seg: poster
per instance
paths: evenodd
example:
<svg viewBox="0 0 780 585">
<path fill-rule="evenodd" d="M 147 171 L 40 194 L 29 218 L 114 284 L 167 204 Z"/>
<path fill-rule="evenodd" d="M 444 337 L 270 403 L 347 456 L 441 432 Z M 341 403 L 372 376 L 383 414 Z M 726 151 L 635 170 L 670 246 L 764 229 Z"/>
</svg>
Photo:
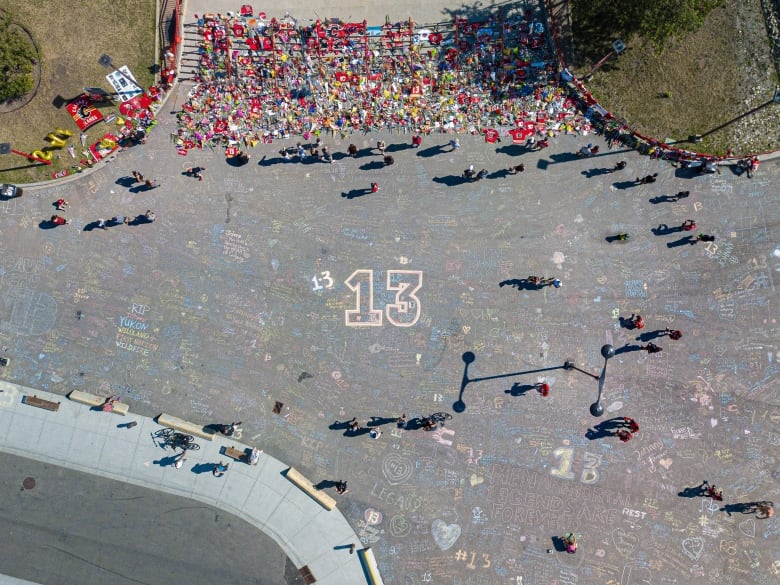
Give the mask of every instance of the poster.
<svg viewBox="0 0 780 585">
<path fill-rule="evenodd" d="M 103 117 L 99 110 L 95 107 L 90 99 L 84 94 L 69 102 L 66 108 L 68 112 L 72 117 L 81 131 L 85 130 L 98 122 L 102 121 Z"/>
</svg>

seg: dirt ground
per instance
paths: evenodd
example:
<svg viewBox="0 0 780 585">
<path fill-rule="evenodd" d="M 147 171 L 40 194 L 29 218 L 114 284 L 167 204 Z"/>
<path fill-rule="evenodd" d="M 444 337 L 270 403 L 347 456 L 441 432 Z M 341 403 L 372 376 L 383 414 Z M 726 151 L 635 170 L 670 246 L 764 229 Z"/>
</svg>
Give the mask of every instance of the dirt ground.
<svg viewBox="0 0 780 585">
<path fill-rule="evenodd" d="M 767 24 L 761 0 L 727 0 L 721 7 L 713 11 L 699 30 L 670 42 L 659 52 L 637 38 L 623 39 L 629 48 L 618 57 L 613 57 L 585 84 L 601 104 L 641 133 L 661 139 L 684 141 L 691 135 L 703 135 L 703 142 L 694 147 L 698 151 L 722 154 L 731 147 L 736 153 L 759 152 L 780 148 L 780 105 L 772 102 L 777 80 L 777 70 L 773 59 Z M 584 52 L 576 49 L 588 40 L 575 38 L 566 57 L 579 77 L 587 75 L 595 63 L 581 57 Z M 685 148 L 694 148 L 693 144 L 685 143 Z"/>
<path fill-rule="evenodd" d="M 117 66 L 127 65 L 142 86 L 148 87 L 154 79 L 151 68 L 155 62 L 155 0 L 139 0 L 114 2 L 107 0 L 93 0 L 89 2 L 41 3 L 0 0 L 0 11 L 8 13 L 31 33 L 41 53 L 41 81 L 36 96 L 21 108 L 10 112 L 0 112 L 0 142 L 10 142 L 13 149 L 23 152 L 41 150 L 49 144 L 44 138 L 58 127 L 73 131 L 78 154 L 81 149 L 78 140 L 79 129 L 63 107 L 56 107 L 55 100 L 59 96 L 68 100 L 80 95 L 85 87 L 99 87 L 112 90 L 105 77 L 110 71 L 97 63 L 103 53 L 110 55 Z M 70 168 L 75 162 L 64 149 L 54 151 L 53 165 L 41 165 L 16 155 L 7 155 L 0 158 L 0 182 L 30 183 L 45 180 L 58 170 Z M 93 143 L 113 128 L 99 122 L 86 132 Z M 104 116 L 117 111 L 115 106 L 100 108 Z"/>
</svg>

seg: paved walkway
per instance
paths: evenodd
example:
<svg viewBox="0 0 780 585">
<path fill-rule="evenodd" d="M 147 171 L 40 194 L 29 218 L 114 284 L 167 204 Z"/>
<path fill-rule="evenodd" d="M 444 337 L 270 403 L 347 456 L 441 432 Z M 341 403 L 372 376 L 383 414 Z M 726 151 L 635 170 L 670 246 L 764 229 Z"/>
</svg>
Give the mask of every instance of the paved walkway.
<svg viewBox="0 0 780 585">
<path fill-rule="evenodd" d="M 131 414 L 125 417 L 93 410 L 61 396 L 2 382 L 0 386 L 0 450 L 52 464 L 194 499 L 233 513 L 273 538 L 298 568 L 307 566 L 319 584 L 334 585 L 364 583 L 365 579 L 359 555 L 349 553 L 349 544 L 360 544 L 357 536 L 338 509 L 327 511 L 281 474 L 290 467 L 263 452 L 256 467 L 233 461 L 222 478 L 214 477 L 211 471 L 214 462 L 231 460 L 219 452 L 226 446 L 244 447 L 236 441 L 217 436 L 214 441 L 198 440 L 202 448 L 189 452 L 184 468 L 176 470 L 169 460 L 173 452 L 163 450 L 151 435 L 162 427 L 149 418 Z M 60 403 L 59 411 L 53 412 L 24 404 L 21 399 L 26 394 Z M 126 428 L 129 422 L 138 422 L 137 426 Z"/>
</svg>

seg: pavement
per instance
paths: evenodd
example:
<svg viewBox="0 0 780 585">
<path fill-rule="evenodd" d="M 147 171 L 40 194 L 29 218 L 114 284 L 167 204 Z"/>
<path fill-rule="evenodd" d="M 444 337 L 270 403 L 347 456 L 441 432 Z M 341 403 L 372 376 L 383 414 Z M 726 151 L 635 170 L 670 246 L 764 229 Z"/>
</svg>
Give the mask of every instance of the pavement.
<svg viewBox="0 0 780 585">
<path fill-rule="evenodd" d="M 358 560 L 340 547 L 355 540 L 373 551 L 385 583 L 483 585 L 777 583 L 780 579 L 780 523 L 757 518 L 745 504 L 778 498 L 780 424 L 778 296 L 774 281 L 780 268 L 780 164 L 766 161 L 751 180 L 723 165 L 719 174 L 700 176 L 587 136 L 559 136 L 542 152 L 461 135 L 461 149 L 449 152 L 449 135 L 430 135 L 416 151 L 404 134 L 358 134 L 324 141 L 339 154 L 353 141 L 365 154 L 328 163 L 281 162 L 278 143 L 256 147 L 246 167 L 229 167 L 220 152 L 195 151 L 181 158 L 168 140 L 187 86 L 172 95 L 145 147 L 135 147 L 73 182 L 28 190 L 22 199 L 0 202 L 0 350 L 12 361 L 1 370 L 0 449 L 166 490 L 215 505 L 263 527 L 298 567 L 308 562 L 319 582 L 364 583 Z M 264 448 L 264 463 L 256 469 L 234 464 L 223 479 L 150 465 L 161 455 L 148 440 L 160 411 L 201 424 L 243 421 L 242 444 Z M 289 464 L 315 483 L 347 479 L 351 491 L 327 514 L 278 475 Z M 139 427 L 117 430 L 122 419 L 72 404 L 62 397 L 74 389 L 123 397 Z M 158 215 L 154 224 L 85 231 L 96 218 L 140 214 L 151 207 Z M 403 412 L 411 419 L 442 411 L 453 417 L 435 432 L 396 428 L 394 421 Z M 60 196 L 70 201 L 69 225 L 44 231 L 38 227 Z M 598 397 L 603 344 L 617 348 L 603 379 L 603 417 L 592 417 L 588 408 Z M 620 443 L 607 422 L 625 416 L 637 419 L 641 430 L 629 443 Z M 161 182 L 160 189 L 133 193 L 124 180 L 134 169 Z M 18 403 L 29 392 L 63 401 L 53 414 Z M 690 217 L 716 241 L 696 243 L 676 228 Z M 384 431 L 377 441 L 343 428 L 353 416 Z M 297 505 L 310 506 L 323 541 L 314 544 Z M 705 479 L 724 488 L 723 503 L 704 497 L 695 489 Z M 387 169 L 369 149 L 383 139 L 397 162 Z M 577 554 L 563 553 L 558 538 L 571 530 L 580 535 Z M 560 277 L 562 288 L 528 286 L 527 275 Z M 491 173 L 475 184 L 458 178 L 470 163 Z M 600 156 L 583 158 L 573 154 L 589 141 L 601 146 Z M 202 183 L 182 174 L 192 164 L 206 167 Z M 627 324 L 631 314 L 642 314 L 646 327 L 636 331 Z M 212 463 L 217 445 L 204 445 L 197 455 Z M 633 178 L 655 173 L 656 184 L 636 186 Z M 501 171 L 522 161 L 527 169 L 514 177 Z M 656 355 L 639 350 L 651 340 L 664 349 Z M 678 342 L 663 334 L 667 326 L 684 333 Z M 622 173 L 606 173 L 620 159 L 629 163 Z M 609 240 L 620 231 L 633 235 L 627 243 Z M 543 381 L 552 387 L 548 398 L 534 390 Z M 382 187 L 376 194 L 362 194 L 374 180 Z M 275 498 L 248 498 L 259 488 Z M 337 517 L 338 531 L 319 523 Z"/>
<path fill-rule="evenodd" d="M 113 585 L 184 583 L 208 585 L 219 582 L 277 585 L 303 585 L 303 580 L 294 565 L 272 539 L 235 515 L 190 499 L 27 458 L 0 452 L 0 488 L 3 498 L 0 520 L 3 536 L 0 572 L 40 583 L 81 583 Z"/>
<path fill-rule="evenodd" d="M 282 475 L 290 467 L 262 453 L 256 466 L 232 461 L 221 452 L 228 446 L 242 446 L 239 442 L 219 437 L 212 441 L 197 441 L 201 449 L 188 451 L 188 458 L 181 470 L 174 467 L 175 451 L 162 446 L 153 434 L 163 428 L 148 417 L 129 415 L 125 417 L 99 411 L 56 395 L 2 382 L 0 418 L 1 425 L 0 450 L 42 462 L 199 501 L 230 513 L 271 537 L 285 552 L 297 569 L 307 566 L 319 583 L 358 583 L 365 578 L 358 555 L 349 553 L 349 545 L 360 541 L 338 509 L 327 511 Z M 103 572 L 110 568 L 109 582 L 119 583 L 132 576 L 127 582 L 166 583 L 180 570 L 173 565 L 194 562 L 185 560 L 175 546 L 165 545 L 167 560 L 156 566 L 141 562 L 144 557 L 136 550 L 126 563 L 117 560 L 118 553 L 104 553 L 110 542 L 103 538 L 93 560 Z M 81 575 L 82 582 L 99 583 L 107 577 L 88 573 L 90 566 L 76 552 L 81 547 L 71 538 L 62 543 L 62 549 L 49 550 L 37 543 L 47 557 L 72 557 L 49 559 L 61 571 L 51 583 Z M 105 521 L 93 504 L 93 499 L 102 499 L 102 494 L 79 485 L 63 498 L 65 505 L 90 508 L 90 513 Z M 209 572 L 203 568 L 188 577 L 188 582 L 210 583 L 217 579 L 246 577 L 233 566 L 221 567 L 220 563 Z M 150 500 L 137 513 L 153 516 L 146 519 L 147 530 L 162 531 L 170 527 L 169 509 L 160 513 Z M 21 400 L 26 394 L 60 403 L 55 412 L 27 405 Z M 261 579 L 253 575 L 251 583 L 284 583 L 268 563 L 262 570 L 272 574 Z M 199 542 L 193 534 L 203 531 L 204 526 L 190 526 L 192 537 L 179 534 L 193 552 Z M 235 550 L 227 556 L 253 554 L 242 538 L 230 545 Z M 230 462 L 227 473 L 220 478 L 212 474 L 214 463 Z M 209 533 L 223 540 L 227 535 L 223 525 L 211 524 Z M 137 540 L 124 533 L 118 545 L 135 547 Z M 28 489 L 33 490 L 39 480 L 29 475 L 22 488 L 32 479 Z M 30 527 L 32 523 L 27 513 L 20 512 Z M 57 522 L 66 512 L 53 512 Z M 82 518 L 73 518 L 70 525 L 77 525 Z M 45 571 L 43 562 L 33 570 Z"/>
</svg>

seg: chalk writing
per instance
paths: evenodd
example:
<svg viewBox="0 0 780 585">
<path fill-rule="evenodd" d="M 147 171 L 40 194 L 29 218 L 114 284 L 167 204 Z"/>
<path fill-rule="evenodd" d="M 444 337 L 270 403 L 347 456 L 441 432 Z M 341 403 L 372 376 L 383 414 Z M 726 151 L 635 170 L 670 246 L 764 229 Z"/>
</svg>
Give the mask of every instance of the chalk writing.
<svg viewBox="0 0 780 585">
<path fill-rule="evenodd" d="M 419 299 L 416 295 L 422 285 L 422 272 L 410 270 L 387 270 L 386 291 L 395 291 L 394 302 L 385 304 L 385 314 L 380 310 L 374 308 L 374 277 L 373 270 L 367 269 L 357 269 L 344 281 L 348 288 L 355 293 L 355 308 L 345 310 L 345 325 L 353 327 L 381 326 L 383 322 L 383 315 L 386 314 L 388 322 L 397 327 L 410 327 L 417 323 L 421 313 L 421 307 Z"/>
</svg>

